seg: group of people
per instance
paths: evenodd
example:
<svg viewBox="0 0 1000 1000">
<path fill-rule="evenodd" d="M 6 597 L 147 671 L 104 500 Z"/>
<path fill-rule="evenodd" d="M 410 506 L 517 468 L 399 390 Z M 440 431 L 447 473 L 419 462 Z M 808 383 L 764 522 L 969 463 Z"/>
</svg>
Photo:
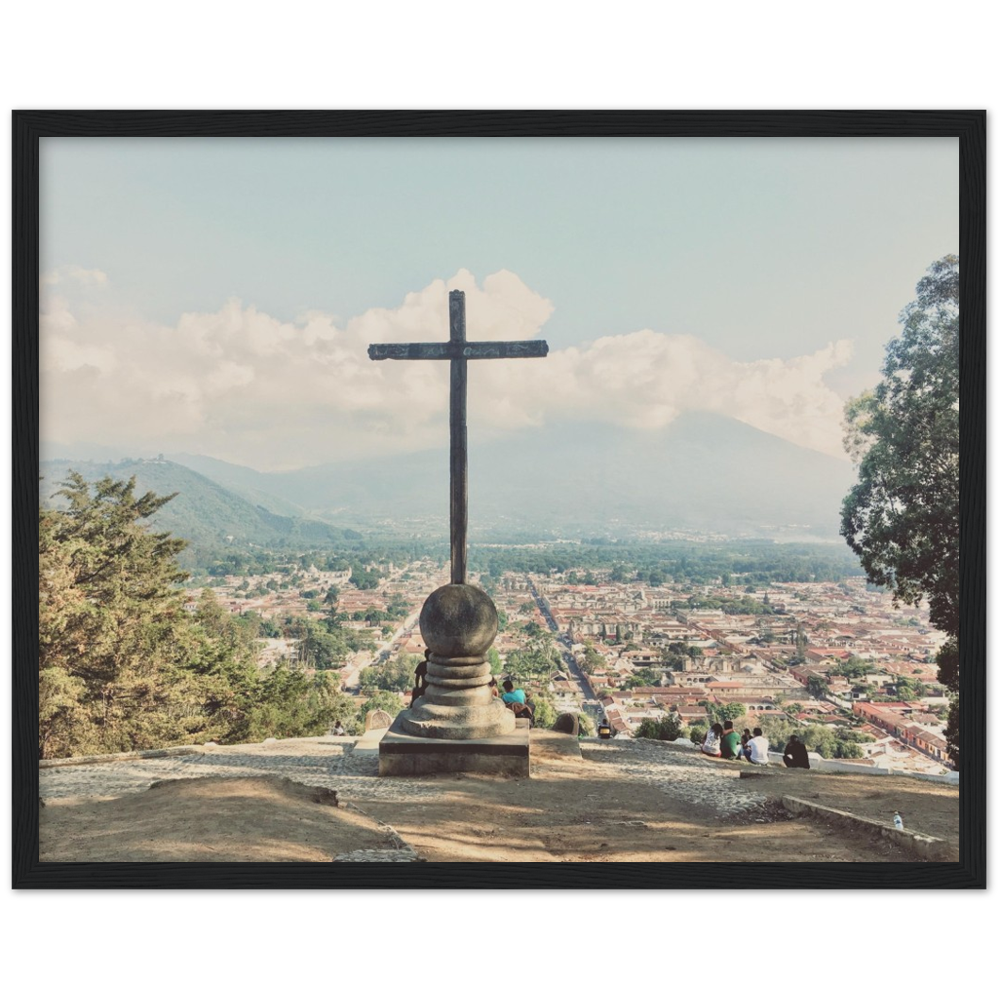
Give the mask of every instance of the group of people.
<svg viewBox="0 0 1000 1000">
<path fill-rule="evenodd" d="M 769 764 L 769 742 L 759 726 L 754 728 L 752 734 L 749 728 L 745 728 L 742 734 L 737 733 L 731 720 L 727 720 L 724 724 L 714 723 L 709 730 L 701 747 L 702 752 L 709 756 L 735 760 L 745 760 L 751 764 L 763 766 Z M 787 767 L 810 768 L 808 754 L 805 746 L 796 735 L 791 735 L 785 749 L 782 759 Z"/>
<path fill-rule="evenodd" d="M 769 742 L 759 727 L 755 728 L 752 734 L 749 729 L 744 729 L 742 737 L 735 729 L 731 720 L 726 720 L 724 725 L 717 722 L 712 725 L 707 734 L 701 748 L 706 755 L 726 759 L 745 760 L 753 764 L 764 765 L 768 764 Z"/>
</svg>

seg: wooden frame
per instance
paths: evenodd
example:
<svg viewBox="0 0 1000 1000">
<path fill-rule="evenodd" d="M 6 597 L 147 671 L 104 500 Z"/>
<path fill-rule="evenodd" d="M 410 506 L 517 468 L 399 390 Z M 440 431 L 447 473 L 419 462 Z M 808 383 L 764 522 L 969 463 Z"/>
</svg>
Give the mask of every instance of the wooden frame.
<svg viewBox="0 0 1000 1000">
<path fill-rule="evenodd" d="M 13 884 L 15 888 L 405 888 L 497 888 L 515 886 L 566 888 L 950 888 L 985 886 L 985 389 L 985 112 L 926 112 L 15 112 L 13 116 L 13 576 Z M 42 864 L 38 863 L 37 676 L 37 549 L 39 249 L 39 138 L 51 136 L 244 136 L 550 136 L 847 137 L 874 136 L 958 138 L 960 151 L 961 365 L 961 583 L 963 767 L 960 786 L 960 864 L 676 864 L 670 865 L 578 863 L 519 865 L 427 864 L 398 868 L 296 864 Z"/>
</svg>

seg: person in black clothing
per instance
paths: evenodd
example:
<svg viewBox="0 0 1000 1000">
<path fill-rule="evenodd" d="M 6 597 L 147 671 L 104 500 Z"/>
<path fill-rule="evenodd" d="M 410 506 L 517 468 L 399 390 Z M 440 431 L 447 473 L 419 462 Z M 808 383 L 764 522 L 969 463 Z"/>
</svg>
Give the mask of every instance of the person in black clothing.
<svg viewBox="0 0 1000 1000">
<path fill-rule="evenodd" d="M 797 735 L 793 734 L 790 737 L 784 751 L 783 758 L 786 767 L 792 768 L 793 767 L 810 769 L 810 765 L 807 750 L 805 746 L 799 739 Z"/>
<path fill-rule="evenodd" d="M 530 692 L 525 692 L 525 700 L 524 711 L 520 714 L 527 717 L 531 726 L 533 726 L 536 711 L 536 707 Z"/>
<path fill-rule="evenodd" d="M 415 672 L 415 685 L 411 693 L 411 705 L 426 693 L 427 683 L 426 677 L 430 650 L 426 648 L 424 659 L 417 666 Z"/>
</svg>

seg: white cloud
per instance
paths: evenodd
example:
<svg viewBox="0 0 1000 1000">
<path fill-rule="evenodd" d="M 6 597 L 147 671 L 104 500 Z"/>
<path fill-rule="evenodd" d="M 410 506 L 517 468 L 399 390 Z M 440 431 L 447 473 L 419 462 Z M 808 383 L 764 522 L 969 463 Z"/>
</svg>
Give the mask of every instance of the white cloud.
<svg viewBox="0 0 1000 1000">
<path fill-rule="evenodd" d="M 185 449 L 264 469 L 288 468 L 346 457 L 443 445 L 447 439 L 448 365 L 441 362 L 371 362 L 366 354 L 369 343 L 448 339 L 447 290 L 459 287 L 466 292 L 469 339 L 537 339 L 554 306 L 507 270 L 488 276 L 480 287 L 467 270 L 408 295 L 397 309 L 374 308 L 340 326 L 329 316 L 314 312 L 288 324 L 233 300 L 214 313 L 187 313 L 172 327 L 124 318 L 112 308 L 73 307 L 73 284 L 107 285 L 104 274 L 65 267 L 51 284 L 63 283 L 62 296 L 46 295 L 41 319 L 42 439 L 49 442 L 115 444 L 127 455 Z M 688 335 L 643 330 L 600 338 L 592 344 L 551 352 L 547 359 L 493 361 L 471 365 L 470 422 L 485 432 L 541 425 L 549 419 L 597 420 L 644 428 L 663 427 L 684 411 L 699 410 L 725 414 L 802 445 L 840 456 L 841 399 L 823 383 L 824 374 L 850 358 L 850 343 L 844 340 L 803 357 L 737 362 Z"/>
<path fill-rule="evenodd" d="M 86 269 L 76 265 L 70 265 L 58 268 L 41 276 L 40 282 L 42 286 L 50 286 L 68 282 L 74 282 L 83 286 L 93 286 L 104 287 L 108 282 L 108 277 L 104 272 L 96 269 Z"/>
</svg>

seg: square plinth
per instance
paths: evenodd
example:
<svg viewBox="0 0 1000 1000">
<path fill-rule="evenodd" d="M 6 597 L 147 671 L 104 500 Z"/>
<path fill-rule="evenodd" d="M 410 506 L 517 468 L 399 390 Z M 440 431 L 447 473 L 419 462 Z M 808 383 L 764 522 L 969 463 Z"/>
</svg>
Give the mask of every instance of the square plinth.
<svg viewBox="0 0 1000 1000">
<path fill-rule="evenodd" d="M 402 730 L 398 716 L 379 743 L 379 777 L 413 776 L 456 772 L 524 777 L 529 777 L 529 729 L 519 727 L 509 735 L 485 739 L 457 740 L 433 739 L 411 735 Z"/>
</svg>

